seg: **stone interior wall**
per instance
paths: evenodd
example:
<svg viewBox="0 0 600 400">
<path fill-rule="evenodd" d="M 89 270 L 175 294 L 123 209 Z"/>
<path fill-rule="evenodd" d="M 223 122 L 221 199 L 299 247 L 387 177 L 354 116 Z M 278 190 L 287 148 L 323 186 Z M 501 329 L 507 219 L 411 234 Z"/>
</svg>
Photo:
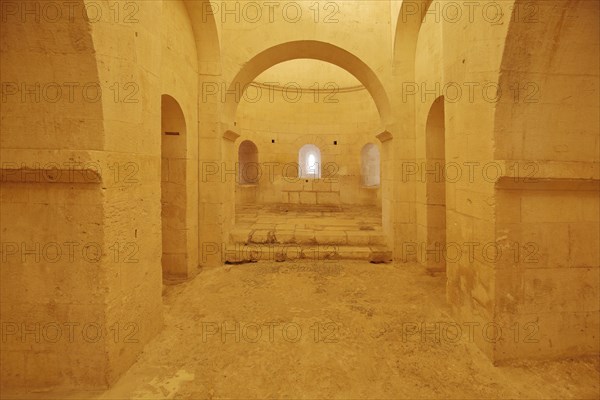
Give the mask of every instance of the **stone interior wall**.
<svg viewBox="0 0 600 400">
<path fill-rule="evenodd" d="M 398 263 L 418 261 L 429 267 L 428 246 L 444 239 L 432 229 L 445 221 L 445 246 L 459 246 L 459 257 L 445 259 L 447 297 L 457 320 L 481 324 L 493 322 L 504 328 L 532 323 L 542 340 L 492 343 L 477 336 L 477 344 L 492 361 L 598 354 L 598 278 L 598 152 L 598 1 L 492 1 L 503 9 L 496 21 L 477 7 L 471 20 L 466 8 L 458 22 L 441 17 L 445 2 L 411 2 L 421 8 L 414 14 L 410 2 L 344 0 L 315 12 L 311 2 L 294 2 L 303 11 L 297 21 L 282 17 L 281 8 L 257 21 L 222 12 L 223 3 L 203 1 L 135 1 L 116 18 L 112 1 L 94 1 L 102 14 L 94 21 L 80 17 L 86 1 L 72 2 L 77 14 L 50 21 L 17 14 L 4 14 L 1 39 L 2 111 L 0 140 L 2 221 L 1 316 L 4 341 L 2 355 L 2 386 L 103 388 L 111 384 L 133 363 L 162 325 L 161 296 L 165 249 L 177 244 L 176 276 L 189 279 L 201 268 L 221 266 L 220 246 L 227 241 L 235 218 L 238 145 L 244 140 L 255 142 L 261 165 L 296 163 L 299 148 L 308 142 L 320 147 L 323 164 L 334 163 L 337 181 L 286 181 L 294 176 L 279 171 L 250 188 L 238 187 L 236 201 L 381 204 L 385 237 Z M 300 101 L 285 101 L 279 89 L 274 98 L 243 96 L 237 109 L 222 91 L 248 63 L 261 85 L 295 83 L 302 89 Z M 161 100 L 165 94 L 176 100 L 186 126 L 183 150 L 172 163 L 165 151 Z M 381 157 L 381 186 L 377 189 L 361 187 L 359 154 L 366 143 L 378 145 Z M 177 238 L 165 238 L 162 176 L 185 188 L 177 199 Z M 438 146 L 426 131 L 434 102 L 443 96 L 444 144 Z M 256 55 L 278 44 L 297 43 L 278 54 L 283 63 L 251 62 Z M 433 164 L 443 165 L 444 198 L 434 195 L 430 174 L 421 173 Z M 361 75 L 360 83 L 348 73 L 319 61 L 338 48 L 350 52 L 334 62 Z M 326 95 L 329 81 L 340 87 L 337 104 L 314 100 L 314 82 Z M 482 248 L 516 249 L 518 258 L 493 257 Z M 64 339 L 57 344 L 47 339 L 58 324 Z M 317 53 L 304 52 L 307 40 L 319 41 Z M 75 342 L 64 340 L 70 326 L 75 327 Z M 319 60 L 308 61 L 295 53 L 307 54 Z M 229 10 L 251 2 L 232 2 Z M 104 334 L 90 337 L 98 325 Z M 473 258 L 467 250 L 475 243 Z"/>
<path fill-rule="evenodd" d="M 521 101 L 498 101 L 495 125 L 495 158 L 507 165 L 515 165 L 511 175 L 495 184 L 495 239 L 509 255 L 514 248 L 521 249 L 517 257 L 502 257 L 496 264 L 495 290 L 498 300 L 495 318 L 503 325 L 524 325 L 534 320 L 539 331 L 539 343 L 498 343 L 496 351 L 496 359 L 561 357 L 565 354 L 578 355 L 598 352 L 600 273 L 599 202 L 600 121 L 599 44 L 598 5 L 587 2 L 558 1 L 552 4 L 537 1 L 540 23 L 527 27 L 515 23 L 509 33 L 513 38 L 506 46 L 499 80 L 502 86 L 522 82 Z M 530 52 L 524 58 L 518 42 L 533 43 Z"/>
<path fill-rule="evenodd" d="M 106 324 L 106 305 L 108 289 L 104 269 L 109 257 L 102 257 L 102 252 L 108 250 L 104 233 L 105 209 L 102 188 L 109 172 L 102 173 L 103 167 L 98 153 L 104 146 L 103 110 L 100 102 L 82 101 L 82 85 L 87 82 L 99 82 L 92 36 L 84 23 L 62 21 L 54 23 L 29 21 L 3 25 L 0 41 L 3 89 L 0 148 L 2 165 L 1 204 L 0 208 L 2 252 L 0 275 L 0 310 L 3 338 L 0 365 L 3 386 L 45 386 L 60 383 L 93 387 L 105 385 L 109 367 L 105 360 L 108 342 L 104 339 L 86 343 L 80 333 L 86 323 Z M 42 341 L 42 326 L 49 326 L 47 335 L 54 339 L 56 323 L 63 330 L 68 330 L 64 323 L 76 323 L 77 343 Z M 77 102 L 71 102 L 54 83 L 77 82 Z M 90 99 L 97 96 L 91 88 Z"/>
<path fill-rule="evenodd" d="M 494 240 L 494 206 L 493 183 L 486 178 L 484 169 L 487 164 L 494 161 L 493 152 L 494 89 L 484 90 L 490 84 L 495 85 L 502 56 L 501 51 L 490 51 L 491 48 L 502 48 L 506 35 L 507 23 L 492 23 L 477 12 L 471 20 L 464 15 L 455 22 L 443 17 L 445 3 L 433 1 L 429 8 L 432 12 L 423 21 L 416 41 L 414 79 L 402 88 L 402 96 L 413 103 L 415 108 L 415 137 L 414 158 L 403 161 L 399 169 L 401 179 L 412 179 L 415 184 L 414 206 L 416 231 L 403 239 L 411 244 L 402 250 L 404 259 L 413 254 L 422 264 L 439 268 L 445 264 L 447 278 L 447 298 L 453 308 L 456 318 L 466 323 L 484 324 L 494 320 L 495 299 L 494 284 L 494 263 L 482 255 L 481 248 Z M 443 96 L 443 142 L 428 123 L 436 119 L 436 103 Z M 493 347 L 480 336 L 475 338 L 482 349 L 489 357 L 494 358 Z M 443 236 L 436 232 L 431 221 L 445 220 L 445 242 L 438 243 Z M 432 196 L 431 190 L 434 186 L 440 191 L 442 184 L 445 197 L 441 208 L 442 199 Z M 432 150 L 436 147 L 443 147 L 444 154 Z M 506 7 L 505 22 L 511 10 Z M 416 174 L 409 168 L 416 163 Z M 475 250 L 471 257 L 470 246 L 474 246 Z M 501 6 L 510 7 L 508 1 Z"/>
<path fill-rule="evenodd" d="M 416 50 L 415 81 L 420 87 L 413 98 L 416 108 L 415 158 L 420 172 L 415 175 L 416 242 L 421 246 L 418 251 L 407 250 L 428 267 L 438 252 L 431 248 L 431 218 L 437 219 L 437 211 L 431 209 L 428 188 L 441 177 L 445 187 L 446 241 L 442 259 L 446 264 L 448 298 L 457 318 L 465 322 L 483 324 L 492 322 L 505 331 L 519 328 L 523 340 L 492 343 L 481 338 L 477 344 L 496 362 L 522 357 L 533 358 L 558 357 L 565 354 L 589 354 L 598 352 L 598 257 L 598 24 L 590 21 L 598 16 L 597 4 L 565 2 L 502 3 L 504 19 L 477 18 L 455 22 L 435 18 L 445 11 L 443 3 L 433 2 L 419 32 Z M 444 170 L 427 173 L 425 167 L 431 171 L 427 125 L 436 96 L 444 96 L 445 142 Z M 532 333 L 538 335 L 535 342 L 523 338 Z M 401 178 L 413 171 L 400 167 Z M 568 274 L 569 286 L 563 284 Z"/>
</svg>

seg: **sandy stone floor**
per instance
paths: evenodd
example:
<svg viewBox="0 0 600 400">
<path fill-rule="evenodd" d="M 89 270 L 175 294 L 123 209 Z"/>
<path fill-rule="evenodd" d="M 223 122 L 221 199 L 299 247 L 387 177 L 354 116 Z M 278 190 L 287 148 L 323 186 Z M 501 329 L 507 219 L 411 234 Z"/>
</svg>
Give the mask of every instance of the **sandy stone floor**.
<svg viewBox="0 0 600 400">
<path fill-rule="evenodd" d="M 429 334 L 424 337 L 409 330 L 410 324 L 453 322 L 444 303 L 444 277 L 427 275 L 420 266 L 401 264 L 373 264 L 357 261 L 298 261 L 285 263 L 265 262 L 230 266 L 204 271 L 193 280 L 184 284 L 164 287 L 165 329 L 148 346 L 146 351 L 112 389 L 93 397 L 102 399 L 225 398 L 383 399 L 576 398 L 599 398 L 599 366 L 597 360 L 572 360 L 494 367 L 465 335 L 456 341 L 454 336 Z M 80 393 L 63 397 L 80 398 L 85 396 Z"/>
</svg>

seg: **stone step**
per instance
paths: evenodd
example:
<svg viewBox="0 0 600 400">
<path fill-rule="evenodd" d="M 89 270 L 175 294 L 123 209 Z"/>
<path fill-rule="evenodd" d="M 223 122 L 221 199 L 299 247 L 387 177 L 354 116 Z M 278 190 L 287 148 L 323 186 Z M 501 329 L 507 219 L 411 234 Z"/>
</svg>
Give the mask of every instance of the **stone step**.
<svg viewBox="0 0 600 400">
<path fill-rule="evenodd" d="M 308 245 L 313 244 L 324 245 L 357 246 L 381 246 L 385 245 L 385 238 L 383 232 L 376 230 L 312 230 L 306 229 L 284 230 L 234 228 L 230 234 L 230 243 L 255 244 L 295 244 Z"/>
<path fill-rule="evenodd" d="M 330 245 L 316 244 L 277 244 L 231 243 L 224 247 L 222 258 L 225 263 L 239 263 L 263 261 L 268 261 L 287 262 L 297 260 L 360 260 L 369 261 L 377 263 L 390 262 L 392 259 L 392 252 L 384 246 L 379 245 L 367 246 Z"/>
</svg>

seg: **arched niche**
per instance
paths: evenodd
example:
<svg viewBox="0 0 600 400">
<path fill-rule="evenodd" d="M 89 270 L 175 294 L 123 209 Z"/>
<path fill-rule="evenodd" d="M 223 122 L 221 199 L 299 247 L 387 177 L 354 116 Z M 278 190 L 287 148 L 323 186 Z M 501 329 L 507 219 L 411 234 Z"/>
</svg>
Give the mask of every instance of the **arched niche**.
<svg viewBox="0 0 600 400">
<path fill-rule="evenodd" d="M 426 144 L 425 154 L 426 154 L 427 171 L 437 171 L 432 174 L 428 173 L 425 178 L 425 196 L 427 247 L 431 249 L 440 249 L 446 246 L 446 186 L 443 174 L 445 167 L 445 116 L 444 97 L 440 96 L 433 102 L 428 115 L 425 134 Z M 446 267 L 444 256 L 427 258 L 427 267 L 432 270 L 442 270 Z"/>
<path fill-rule="evenodd" d="M 254 185 L 258 184 L 260 169 L 258 162 L 259 161 L 258 154 L 258 148 L 251 140 L 244 140 L 240 145 L 238 151 L 238 161 L 239 175 L 238 183 L 242 185 Z"/>
</svg>

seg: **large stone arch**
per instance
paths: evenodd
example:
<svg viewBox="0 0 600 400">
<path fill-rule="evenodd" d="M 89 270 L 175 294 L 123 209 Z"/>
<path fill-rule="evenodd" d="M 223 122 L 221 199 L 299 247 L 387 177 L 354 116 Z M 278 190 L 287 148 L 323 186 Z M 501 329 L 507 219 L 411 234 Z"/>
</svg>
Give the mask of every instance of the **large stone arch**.
<svg viewBox="0 0 600 400">
<path fill-rule="evenodd" d="M 295 59 L 314 59 L 334 64 L 344 69 L 353 75 L 363 84 L 374 100 L 384 127 L 390 124 L 393 120 L 391 106 L 385 88 L 375 73 L 368 65 L 355 55 L 339 47 L 329 43 L 311 40 L 303 40 L 283 43 L 264 50 L 248 61 L 241 69 L 229 85 L 228 93 L 235 93 L 236 95 L 227 97 L 224 109 L 224 122 L 229 123 L 234 122 L 237 107 L 241 98 L 241 92 L 260 74 L 276 64 Z"/>
<path fill-rule="evenodd" d="M 407 68 L 411 70 L 414 68 L 414 64 L 418 35 L 424 17 L 433 0 L 422 0 L 420 1 L 403 1 L 399 11 L 395 32 L 393 44 L 393 63 L 395 72 L 401 71 L 405 71 Z"/>
<path fill-rule="evenodd" d="M 190 19 L 194 33 L 197 48 L 198 66 L 200 74 L 218 75 L 221 71 L 220 60 L 220 45 L 218 25 L 215 21 L 213 9 L 218 6 L 213 6 L 209 0 L 184 0 Z"/>
<path fill-rule="evenodd" d="M 411 241 L 417 236 L 416 226 L 413 222 L 416 218 L 416 212 L 415 204 L 417 185 L 413 180 L 405 179 L 402 173 L 402 166 L 414 162 L 418 155 L 418 144 L 416 139 L 419 131 L 420 120 L 416 117 L 419 113 L 419 105 L 412 95 L 405 100 L 403 86 L 405 82 L 416 82 L 415 69 L 415 64 L 417 56 L 417 46 L 424 15 L 431 4 L 433 0 L 403 1 L 397 6 L 398 2 L 393 2 L 393 7 L 398 7 L 391 17 L 396 19 L 393 33 L 392 52 L 392 80 L 393 94 L 392 101 L 396 125 L 393 129 L 399 133 L 390 150 L 394 155 L 394 165 L 401 167 L 382 169 L 382 181 L 393 181 L 393 200 L 388 204 L 384 201 L 382 206 L 394 210 L 408 210 L 408 212 L 393 212 L 393 221 L 388 224 L 393 225 L 394 239 L 394 252 L 396 258 L 400 254 L 402 259 L 411 259 L 404 255 L 403 243 Z"/>
</svg>

